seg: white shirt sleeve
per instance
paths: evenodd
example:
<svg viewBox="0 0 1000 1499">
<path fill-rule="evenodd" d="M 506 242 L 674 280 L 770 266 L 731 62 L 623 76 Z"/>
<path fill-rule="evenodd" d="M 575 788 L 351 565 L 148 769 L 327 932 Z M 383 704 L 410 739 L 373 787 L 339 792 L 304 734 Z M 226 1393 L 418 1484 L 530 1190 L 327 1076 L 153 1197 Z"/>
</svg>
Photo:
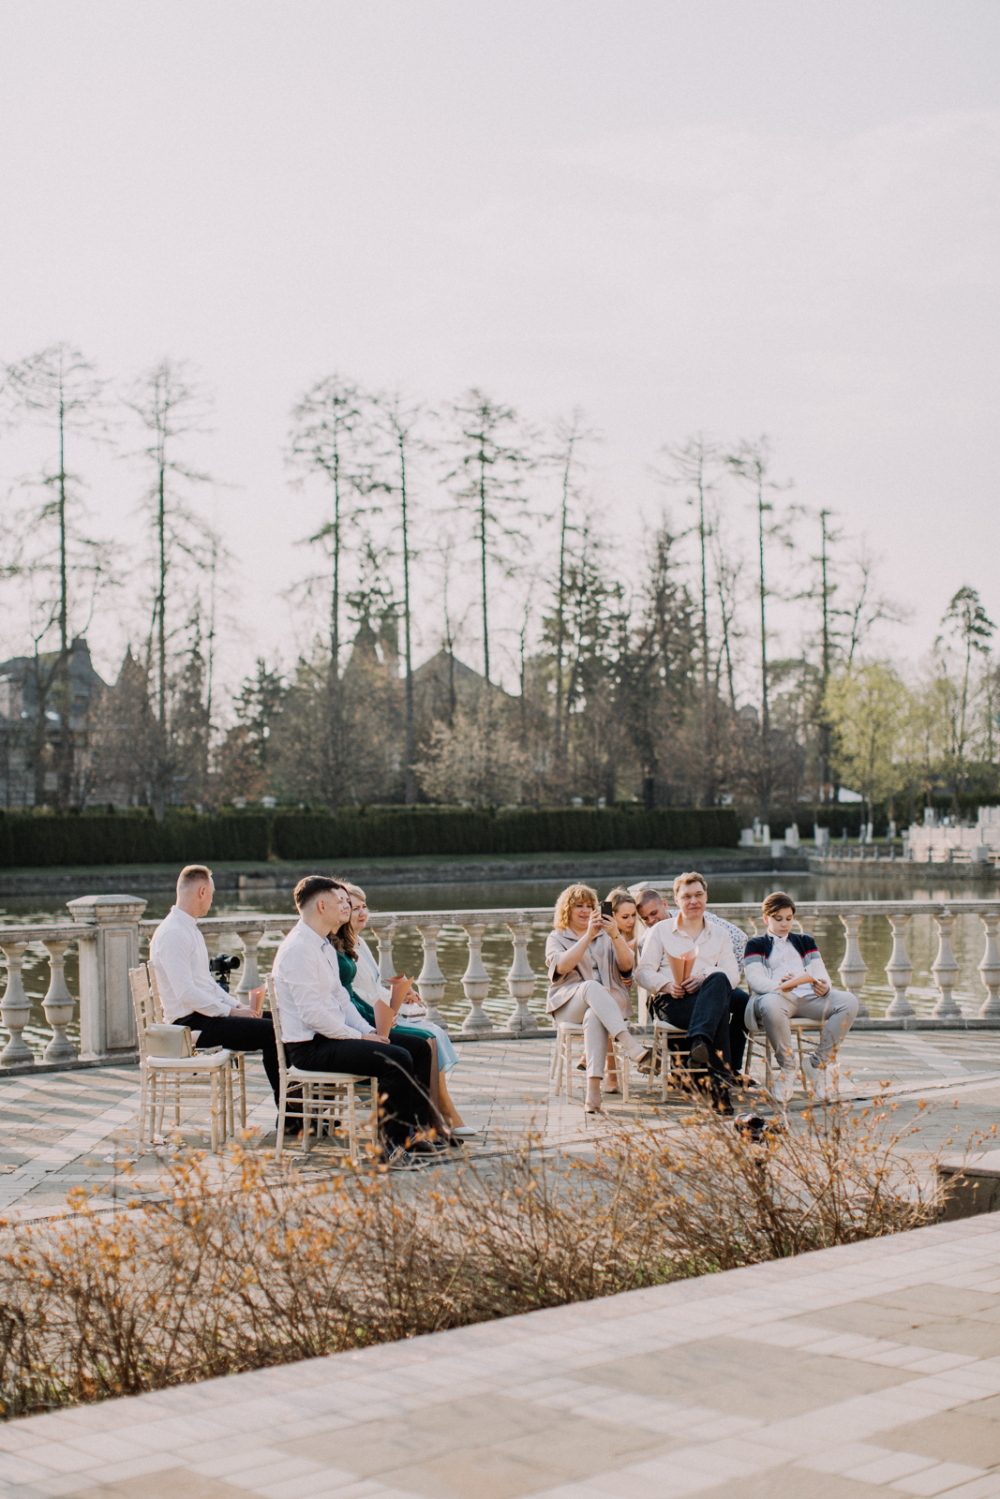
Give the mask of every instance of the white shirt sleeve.
<svg viewBox="0 0 1000 1499">
<path fill-rule="evenodd" d="M 658 923 L 648 931 L 642 945 L 636 976 L 638 984 L 650 994 L 655 995 L 672 976 L 663 945 L 663 935 L 671 922 L 669 917 Z"/>
<path fill-rule="evenodd" d="M 323 944 L 295 928 L 281 945 L 275 959 L 273 973 L 276 995 L 281 1006 L 282 1029 L 288 1042 L 310 1040 L 316 1034 L 332 1039 L 354 1039 L 375 1031 L 354 1006 L 338 975 L 335 951 L 331 948 L 332 959 L 323 951 Z"/>
<path fill-rule="evenodd" d="M 207 947 L 205 940 L 195 921 L 175 908 L 154 933 L 150 943 L 150 961 L 154 969 L 166 1020 L 171 1023 L 193 1012 L 207 1016 L 228 1016 L 239 1001 L 226 993 L 212 978 Z"/>
</svg>

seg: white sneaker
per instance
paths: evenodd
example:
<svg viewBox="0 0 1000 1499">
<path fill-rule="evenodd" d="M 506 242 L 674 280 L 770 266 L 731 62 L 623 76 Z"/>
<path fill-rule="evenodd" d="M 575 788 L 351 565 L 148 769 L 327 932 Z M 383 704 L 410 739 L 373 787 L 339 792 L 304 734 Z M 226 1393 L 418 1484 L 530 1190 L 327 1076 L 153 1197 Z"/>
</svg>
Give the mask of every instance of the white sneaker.
<svg viewBox="0 0 1000 1499">
<path fill-rule="evenodd" d="M 772 1075 L 772 1082 L 771 1095 L 774 1103 L 783 1109 L 795 1094 L 797 1074 L 794 1063 L 789 1063 L 782 1067 L 779 1073 Z"/>
<path fill-rule="evenodd" d="M 805 1057 L 803 1061 L 803 1072 L 807 1087 L 817 1101 L 830 1101 L 836 1099 L 839 1085 L 836 1065 L 832 1063 L 825 1065 L 818 1064 L 813 1057 Z"/>
</svg>

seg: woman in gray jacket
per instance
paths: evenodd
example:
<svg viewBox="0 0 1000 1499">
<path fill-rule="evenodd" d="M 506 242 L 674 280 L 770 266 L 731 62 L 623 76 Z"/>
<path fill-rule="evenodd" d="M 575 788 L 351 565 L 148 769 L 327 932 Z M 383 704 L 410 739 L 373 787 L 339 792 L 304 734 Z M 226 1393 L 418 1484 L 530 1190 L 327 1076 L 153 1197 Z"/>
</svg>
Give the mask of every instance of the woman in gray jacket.
<svg viewBox="0 0 1000 1499">
<path fill-rule="evenodd" d="M 587 1079 L 585 1113 L 601 1112 L 602 1084 L 610 1035 L 619 1041 L 626 1055 L 641 1064 L 650 1054 L 629 1032 L 626 1019 L 630 999 L 621 975 L 632 973 L 633 955 L 612 917 L 601 917 L 596 891 L 579 883 L 564 890 L 555 904 L 554 927 L 546 942 L 546 963 L 550 985 L 546 1007 L 555 1022 L 583 1023 Z"/>
</svg>

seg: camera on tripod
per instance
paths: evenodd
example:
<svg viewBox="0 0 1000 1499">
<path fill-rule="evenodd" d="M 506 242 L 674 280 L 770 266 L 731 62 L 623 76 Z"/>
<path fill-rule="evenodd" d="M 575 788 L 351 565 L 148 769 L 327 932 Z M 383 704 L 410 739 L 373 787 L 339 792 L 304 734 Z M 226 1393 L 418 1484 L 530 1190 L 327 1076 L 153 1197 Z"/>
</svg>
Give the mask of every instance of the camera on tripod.
<svg viewBox="0 0 1000 1499">
<path fill-rule="evenodd" d="M 209 966 L 214 979 L 227 994 L 230 992 L 230 975 L 241 966 L 241 959 L 239 955 L 231 956 L 224 953 L 211 958 Z"/>
</svg>

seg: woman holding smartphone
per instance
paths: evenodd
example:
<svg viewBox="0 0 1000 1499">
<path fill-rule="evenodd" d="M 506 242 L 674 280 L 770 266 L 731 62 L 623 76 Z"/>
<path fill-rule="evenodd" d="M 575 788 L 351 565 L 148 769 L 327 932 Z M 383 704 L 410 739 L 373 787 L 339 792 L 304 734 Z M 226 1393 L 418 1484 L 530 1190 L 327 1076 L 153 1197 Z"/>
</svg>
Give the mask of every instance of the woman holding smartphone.
<svg viewBox="0 0 1000 1499">
<path fill-rule="evenodd" d="M 632 974 L 633 955 L 614 918 L 600 912 L 596 891 L 579 883 L 564 890 L 555 904 L 554 927 L 546 942 L 546 962 L 550 984 L 546 1007 L 555 1022 L 583 1023 L 587 1075 L 585 1113 L 600 1113 L 609 1037 L 617 1039 L 628 1057 L 640 1064 L 649 1058 L 649 1051 L 629 1034 L 626 1017 L 630 999 L 622 977 Z"/>
</svg>

